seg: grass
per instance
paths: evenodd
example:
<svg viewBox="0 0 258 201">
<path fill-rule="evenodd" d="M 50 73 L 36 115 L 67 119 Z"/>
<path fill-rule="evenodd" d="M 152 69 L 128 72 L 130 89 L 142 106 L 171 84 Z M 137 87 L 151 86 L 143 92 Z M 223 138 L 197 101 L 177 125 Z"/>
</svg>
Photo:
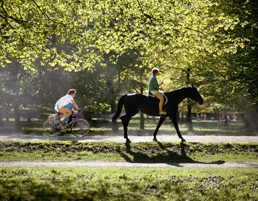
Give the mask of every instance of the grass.
<svg viewBox="0 0 258 201">
<path fill-rule="evenodd" d="M 148 201 L 157 200 L 174 200 L 178 201 L 185 200 L 193 201 L 208 200 L 258 200 L 258 180 L 257 182 L 258 174 L 257 169 L 251 169 L 231 168 L 227 169 L 183 168 L 122 168 L 90 168 L 82 167 L 80 168 L 0 168 L 1 175 L 0 180 L 0 200 L 60 200 L 64 201 L 69 200 L 89 200 L 93 201 L 104 200 L 131 200 L 135 201 L 142 200 Z"/>
<path fill-rule="evenodd" d="M 173 163 L 177 162 L 200 163 L 211 163 L 224 161 L 253 162 L 258 162 L 258 143 L 252 143 L 184 143 L 185 144 L 175 143 L 145 142 L 129 144 L 109 142 L 82 142 L 48 141 L 25 142 L 6 141 L 1 143 L 0 148 L 0 160 L 3 161 L 107 161 L 147 163 Z"/>
<path fill-rule="evenodd" d="M 258 135 L 257 131 L 247 131 L 242 129 L 245 124 L 240 120 L 232 122 L 229 122 L 229 126 L 225 126 L 224 122 L 220 121 L 213 121 L 209 120 L 203 121 L 199 121 L 193 120 L 193 125 L 194 131 L 188 131 L 188 124 L 184 122 L 179 122 L 179 128 L 183 135 L 216 135 L 235 136 L 250 135 L 254 136 Z M 112 126 L 111 121 L 109 117 L 103 118 L 93 118 L 93 122 L 91 122 L 91 130 L 94 131 L 89 134 L 92 135 L 121 135 L 123 132 L 122 122 L 118 119 L 118 124 L 119 132 L 115 134 L 112 130 Z M 145 124 L 144 129 L 140 129 L 140 121 L 139 116 L 136 115 L 136 117 L 133 117 L 130 122 L 128 128 L 128 135 L 152 135 L 156 127 L 159 118 L 145 118 Z M 30 122 L 25 121 L 21 121 L 22 133 L 28 135 L 42 135 L 43 131 L 42 127 L 44 122 L 36 119 Z M 176 134 L 174 127 L 170 119 L 168 117 L 160 128 L 158 134 L 158 135 L 167 134 Z M 0 133 L 8 134 L 13 133 L 17 133 L 14 129 L 14 124 L 13 120 L 8 122 L 4 122 L 0 129 Z"/>
<path fill-rule="evenodd" d="M 104 200 L 131 200 L 135 201 L 170 200 L 183 201 L 222 200 L 228 201 L 235 200 L 258 200 L 258 175 L 257 168 L 161 168 L 95 167 L 54 168 L 46 167 L 34 168 L 12 167 L 6 168 L 0 167 L 0 200 L 21 200 L 26 201 L 39 200 L 77 200 L 95 201 Z M 219 164 L 232 161 L 237 162 L 258 162 L 258 143 L 170 143 L 144 142 L 130 144 L 105 142 L 35 141 L 36 142 L 4 141 L 0 143 L 0 161 L 97 161 L 141 163 L 190 163 Z M 258 133 L 248 133 L 239 129 L 244 125 L 240 122 L 233 122 L 226 128 L 222 122 L 194 122 L 194 132 L 189 132 L 186 124 L 179 125 L 183 135 L 256 135 Z M 152 135 L 157 123 L 151 120 L 145 124 L 145 130 L 139 130 L 139 119 L 132 119 L 129 129 L 129 135 Z M 42 122 L 28 124 L 23 122 L 23 133 L 30 135 L 41 135 L 42 129 Z M 92 135 L 105 135 L 112 134 L 110 122 L 106 124 L 94 125 Z M 158 134 L 175 134 L 175 130 L 171 123 L 167 120 L 162 126 Z M 6 133 L 10 133 L 10 127 L 2 129 Z M 119 123 L 119 136 L 122 132 L 121 123 Z"/>
</svg>

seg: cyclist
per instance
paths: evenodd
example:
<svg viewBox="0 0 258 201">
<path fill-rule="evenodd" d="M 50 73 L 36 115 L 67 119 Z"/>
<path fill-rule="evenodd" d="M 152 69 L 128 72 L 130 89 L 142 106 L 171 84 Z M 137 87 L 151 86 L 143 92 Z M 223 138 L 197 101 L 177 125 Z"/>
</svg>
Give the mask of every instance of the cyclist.
<svg viewBox="0 0 258 201">
<path fill-rule="evenodd" d="M 64 125 L 64 120 L 67 120 L 68 122 L 68 118 L 72 113 L 72 109 L 74 112 L 74 107 L 77 110 L 79 110 L 79 108 L 77 104 L 75 103 L 74 98 L 76 94 L 76 90 L 74 89 L 69 89 L 67 95 L 64 96 L 59 99 L 56 103 L 54 108 L 56 112 L 58 112 L 62 114 L 62 116 L 60 120 L 60 123 Z"/>
</svg>

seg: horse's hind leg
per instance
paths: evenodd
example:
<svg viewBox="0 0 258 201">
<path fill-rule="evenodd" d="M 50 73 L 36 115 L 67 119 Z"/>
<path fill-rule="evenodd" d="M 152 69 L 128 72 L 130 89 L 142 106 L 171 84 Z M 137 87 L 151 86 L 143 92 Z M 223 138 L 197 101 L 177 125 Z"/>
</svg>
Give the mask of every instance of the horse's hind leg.
<svg viewBox="0 0 258 201">
<path fill-rule="evenodd" d="M 163 123 L 166 118 L 165 116 L 161 116 L 155 130 L 153 136 L 154 136 L 153 141 L 157 141 L 157 140 L 156 136 L 158 131 L 160 127 Z"/>
<path fill-rule="evenodd" d="M 129 122 L 130 121 L 132 116 L 130 116 L 126 114 L 126 115 L 121 116 L 120 118 L 122 122 L 124 130 L 124 138 L 126 139 L 126 143 L 131 143 L 130 139 L 128 137 L 127 130 L 129 129 L 127 129 Z"/>
</svg>

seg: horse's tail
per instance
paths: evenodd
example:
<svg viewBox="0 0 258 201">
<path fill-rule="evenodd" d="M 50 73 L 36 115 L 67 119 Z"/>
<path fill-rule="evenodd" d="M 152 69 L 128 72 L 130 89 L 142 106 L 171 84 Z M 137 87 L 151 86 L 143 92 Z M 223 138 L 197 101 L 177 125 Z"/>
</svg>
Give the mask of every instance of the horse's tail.
<svg viewBox="0 0 258 201">
<path fill-rule="evenodd" d="M 119 116 L 122 110 L 124 104 L 124 100 L 127 95 L 126 93 L 125 95 L 124 95 L 119 99 L 116 112 L 117 113 L 113 114 L 112 118 L 112 122 L 115 122 L 116 120 Z"/>
</svg>

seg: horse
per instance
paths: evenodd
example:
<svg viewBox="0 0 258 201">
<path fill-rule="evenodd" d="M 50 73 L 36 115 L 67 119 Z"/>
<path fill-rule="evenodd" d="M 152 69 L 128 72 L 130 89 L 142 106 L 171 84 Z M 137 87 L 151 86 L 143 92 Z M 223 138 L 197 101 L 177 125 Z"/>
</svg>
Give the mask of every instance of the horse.
<svg viewBox="0 0 258 201">
<path fill-rule="evenodd" d="M 126 94 L 122 95 L 119 100 L 117 105 L 117 109 L 115 113 L 112 117 L 112 122 L 115 123 L 119 115 L 123 125 L 124 131 L 124 138 L 126 139 L 126 143 L 131 143 L 130 139 L 128 138 L 127 129 L 129 123 L 132 117 L 138 113 L 139 111 L 147 115 L 152 116 L 160 116 L 160 118 L 155 130 L 153 134 L 153 141 L 157 141 L 156 137 L 159 129 L 162 124 L 167 117 L 171 119 L 178 136 L 181 140 L 181 142 L 185 142 L 185 140 L 182 136 L 178 126 L 177 118 L 178 108 L 179 103 L 185 99 L 185 98 L 189 98 L 197 102 L 201 105 L 204 101 L 202 97 L 198 91 L 197 88 L 192 85 L 191 87 L 182 87 L 163 94 L 165 98 L 163 102 L 166 102 L 163 107 L 167 114 L 161 116 L 159 114 L 158 103 L 159 105 L 159 99 L 149 96 L 151 95 L 138 94 L 140 93 Z M 123 106 L 124 106 L 126 114 L 120 116 Z"/>
</svg>

